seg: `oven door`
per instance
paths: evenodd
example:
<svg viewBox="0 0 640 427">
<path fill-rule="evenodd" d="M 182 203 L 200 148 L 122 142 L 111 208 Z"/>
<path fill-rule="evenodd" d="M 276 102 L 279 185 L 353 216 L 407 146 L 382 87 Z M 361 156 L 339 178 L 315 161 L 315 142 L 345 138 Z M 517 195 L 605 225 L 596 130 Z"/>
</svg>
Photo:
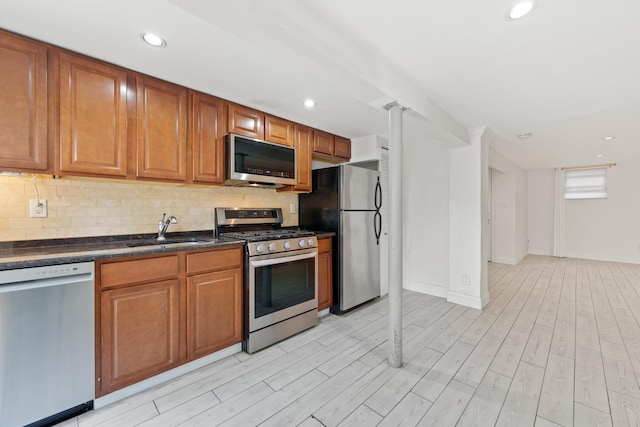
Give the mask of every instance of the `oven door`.
<svg viewBox="0 0 640 427">
<path fill-rule="evenodd" d="M 299 251 L 251 257 L 249 261 L 249 332 L 253 332 L 276 323 L 317 308 L 317 263 L 318 253 L 316 248 Z"/>
</svg>

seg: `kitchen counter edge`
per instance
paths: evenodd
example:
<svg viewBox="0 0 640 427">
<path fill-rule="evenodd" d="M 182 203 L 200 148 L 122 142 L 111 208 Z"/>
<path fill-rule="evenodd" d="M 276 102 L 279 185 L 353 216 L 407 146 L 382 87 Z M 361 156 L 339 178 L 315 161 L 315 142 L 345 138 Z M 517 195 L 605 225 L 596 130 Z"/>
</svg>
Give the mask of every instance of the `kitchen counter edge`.
<svg viewBox="0 0 640 427">
<path fill-rule="evenodd" d="M 87 243 L 84 238 L 77 239 L 77 243 L 73 243 L 70 238 L 67 244 L 55 246 L 34 246 L 29 248 L 11 249 L 0 249 L 0 271 L 44 266 L 93 261 L 111 258 L 128 257 L 187 251 L 191 251 L 243 245 L 244 240 L 197 235 L 199 242 L 190 244 L 179 244 L 138 246 L 130 247 L 125 245 L 132 240 L 119 242 Z"/>
</svg>

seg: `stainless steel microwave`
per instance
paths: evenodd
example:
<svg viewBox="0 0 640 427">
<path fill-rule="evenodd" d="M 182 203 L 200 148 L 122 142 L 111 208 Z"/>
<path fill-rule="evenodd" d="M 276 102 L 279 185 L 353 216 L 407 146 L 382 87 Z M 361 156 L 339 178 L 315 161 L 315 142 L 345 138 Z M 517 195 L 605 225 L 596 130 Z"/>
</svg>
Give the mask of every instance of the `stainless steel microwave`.
<svg viewBox="0 0 640 427">
<path fill-rule="evenodd" d="M 257 186 L 275 188 L 296 184 L 296 157 L 294 148 L 234 134 L 228 134 L 226 138 L 226 153 L 227 167 L 225 184 L 236 186 Z"/>
</svg>

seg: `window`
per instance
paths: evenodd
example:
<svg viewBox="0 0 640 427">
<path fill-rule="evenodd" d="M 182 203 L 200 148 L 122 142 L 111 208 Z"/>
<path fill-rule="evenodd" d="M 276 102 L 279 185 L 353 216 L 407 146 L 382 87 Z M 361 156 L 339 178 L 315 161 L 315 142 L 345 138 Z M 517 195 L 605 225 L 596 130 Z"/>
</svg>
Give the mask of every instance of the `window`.
<svg viewBox="0 0 640 427">
<path fill-rule="evenodd" d="M 606 185 L 607 171 L 606 167 L 570 170 L 565 170 L 565 199 L 598 199 L 607 198 L 607 189 Z"/>
</svg>

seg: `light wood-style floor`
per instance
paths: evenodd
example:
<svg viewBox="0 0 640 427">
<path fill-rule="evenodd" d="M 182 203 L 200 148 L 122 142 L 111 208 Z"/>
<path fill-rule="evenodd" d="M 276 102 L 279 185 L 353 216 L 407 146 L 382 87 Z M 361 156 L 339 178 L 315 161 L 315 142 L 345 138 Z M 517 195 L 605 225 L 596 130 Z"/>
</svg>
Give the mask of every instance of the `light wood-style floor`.
<svg viewBox="0 0 640 427">
<path fill-rule="evenodd" d="M 404 368 L 394 369 L 386 366 L 386 350 L 388 301 L 384 298 L 344 316 L 326 315 L 316 327 L 253 355 L 237 354 L 158 387 L 69 421 L 68 426 L 215 426 L 413 426 L 617 426 L 640 425 L 640 265 L 529 256 L 517 266 L 489 264 L 491 302 L 481 311 L 454 305 L 440 298 L 404 291 Z"/>
</svg>

